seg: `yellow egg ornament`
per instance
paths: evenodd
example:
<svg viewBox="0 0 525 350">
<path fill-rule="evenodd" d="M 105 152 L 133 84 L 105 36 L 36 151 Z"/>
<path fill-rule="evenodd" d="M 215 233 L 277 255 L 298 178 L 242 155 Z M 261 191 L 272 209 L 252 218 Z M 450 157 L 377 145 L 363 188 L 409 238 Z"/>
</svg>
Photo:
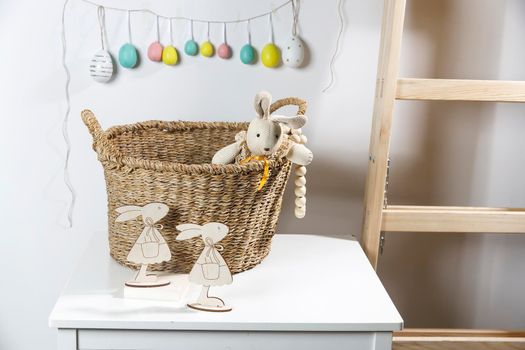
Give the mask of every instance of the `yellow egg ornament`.
<svg viewBox="0 0 525 350">
<path fill-rule="evenodd" d="M 214 47 L 210 40 L 210 24 L 208 21 L 207 26 L 207 37 L 206 41 L 201 44 L 200 49 L 201 55 L 205 57 L 211 57 L 214 55 L 215 51 Z"/>
<path fill-rule="evenodd" d="M 205 41 L 205 42 L 201 44 L 200 49 L 201 55 L 205 57 L 212 57 L 214 54 L 214 48 L 213 44 L 209 41 Z"/>
<path fill-rule="evenodd" d="M 273 43 L 269 43 L 264 46 L 264 47 L 261 53 L 261 59 L 264 66 L 270 68 L 274 68 L 278 66 L 280 64 L 281 60 L 281 53 L 279 48 Z"/>
<path fill-rule="evenodd" d="M 167 65 L 176 65 L 178 61 L 178 53 L 175 47 L 171 45 L 169 45 L 164 48 L 162 52 L 162 61 Z"/>
<path fill-rule="evenodd" d="M 173 35 L 172 20 L 170 17 L 169 22 L 169 32 L 170 44 L 165 47 L 162 52 L 162 61 L 167 65 L 175 65 L 178 63 L 178 59 L 179 59 L 177 50 L 174 45 L 173 42 Z"/>
</svg>

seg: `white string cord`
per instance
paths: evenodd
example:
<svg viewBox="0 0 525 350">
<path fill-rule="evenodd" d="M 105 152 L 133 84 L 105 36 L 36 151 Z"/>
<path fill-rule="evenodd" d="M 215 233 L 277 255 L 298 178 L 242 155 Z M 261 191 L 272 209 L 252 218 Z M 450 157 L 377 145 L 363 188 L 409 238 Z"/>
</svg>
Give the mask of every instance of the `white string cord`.
<svg viewBox="0 0 525 350">
<path fill-rule="evenodd" d="M 170 17 L 169 22 L 169 29 L 170 41 L 170 45 L 173 46 L 173 31 L 172 24 L 172 20 Z"/>
<path fill-rule="evenodd" d="M 271 12 L 268 14 L 269 18 L 269 42 L 273 44 L 274 42 L 273 22 L 272 19 L 272 12 Z"/>
<path fill-rule="evenodd" d="M 210 22 L 207 22 L 207 40 L 209 43 L 210 39 Z"/>
<path fill-rule="evenodd" d="M 333 86 L 334 82 L 334 66 L 335 60 L 339 53 L 340 49 L 340 44 L 345 27 L 343 12 L 344 4 L 345 0 L 339 0 L 338 5 L 338 13 L 339 17 L 340 25 L 337 37 L 336 44 L 335 48 L 330 60 L 329 66 L 330 74 L 330 78 L 329 82 L 326 87 L 322 89 L 323 94 L 324 93 Z"/>
<path fill-rule="evenodd" d="M 190 30 L 191 40 L 194 41 L 194 33 L 193 24 L 193 20 L 190 20 Z"/>
<path fill-rule="evenodd" d="M 227 34 L 226 23 L 223 23 L 223 43 L 227 44 Z"/>
<path fill-rule="evenodd" d="M 97 9 L 97 13 L 98 17 L 100 31 L 101 41 L 101 46 L 102 50 L 105 50 L 107 38 L 105 36 L 105 14 L 104 7 L 100 5 Z"/>
<path fill-rule="evenodd" d="M 299 0 L 292 0 L 292 14 L 293 18 L 292 25 L 292 34 L 293 36 L 297 36 L 298 30 L 298 19 L 300 8 L 300 4 Z"/>
<path fill-rule="evenodd" d="M 183 16 L 165 16 L 155 12 L 155 11 L 146 8 L 130 9 L 109 6 L 105 6 L 106 9 L 115 11 L 130 12 L 140 12 L 149 13 L 153 15 L 158 16 L 161 18 L 170 19 L 168 18 L 177 19 L 198 22 L 204 23 L 208 22 L 213 24 L 214 23 L 239 23 L 264 17 L 268 15 L 269 13 L 274 12 L 284 7 L 292 2 L 292 0 L 288 0 L 276 7 L 271 11 L 260 14 L 255 16 L 234 20 L 229 20 L 223 21 L 203 19 L 192 18 Z M 101 5 L 91 0 L 79 0 L 85 3 L 93 5 L 97 7 Z"/>
<path fill-rule="evenodd" d="M 247 22 L 247 36 L 248 44 L 252 45 L 251 44 L 251 22 L 249 19 Z"/>
<path fill-rule="evenodd" d="M 157 42 L 160 42 L 160 33 L 159 18 L 160 17 L 156 16 L 156 28 L 157 38 Z"/>
<path fill-rule="evenodd" d="M 131 11 L 127 11 L 127 18 L 128 34 L 129 43 L 132 43 L 131 30 Z"/>
<path fill-rule="evenodd" d="M 67 52 L 65 28 L 65 14 L 67 5 L 70 0 L 65 0 L 63 7 L 61 20 L 62 28 L 61 38 L 62 48 L 62 64 L 66 77 L 65 91 L 66 101 L 66 110 L 63 117 L 62 128 L 62 133 L 64 141 L 66 145 L 66 152 L 63 167 L 63 178 L 70 194 L 70 200 L 67 215 L 69 227 L 70 229 L 73 225 L 73 212 L 76 200 L 76 193 L 70 179 L 68 168 L 71 151 L 71 145 L 68 133 L 68 124 L 71 106 L 69 89 L 71 77 L 70 72 L 66 64 L 66 56 Z"/>
</svg>

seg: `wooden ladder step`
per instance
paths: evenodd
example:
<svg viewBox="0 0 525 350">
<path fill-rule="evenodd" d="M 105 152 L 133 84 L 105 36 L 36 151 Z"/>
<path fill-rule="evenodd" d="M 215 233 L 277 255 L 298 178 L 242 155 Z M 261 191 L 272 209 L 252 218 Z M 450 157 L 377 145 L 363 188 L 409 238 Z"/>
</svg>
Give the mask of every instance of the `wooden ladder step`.
<svg viewBox="0 0 525 350">
<path fill-rule="evenodd" d="M 402 206 L 390 205 L 383 210 L 381 230 L 395 232 L 478 232 L 501 233 L 525 233 L 525 208 L 501 208 L 467 207 L 429 206 Z"/>
<path fill-rule="evenodd" d="M 398 78 L 397 82 L 396 99 L 401 100 L 434 100 L 457 101 L 475 101 L 498 102 L 525 102 L 525 81 L 474 80 L 434 79 Z"/>
</svg>

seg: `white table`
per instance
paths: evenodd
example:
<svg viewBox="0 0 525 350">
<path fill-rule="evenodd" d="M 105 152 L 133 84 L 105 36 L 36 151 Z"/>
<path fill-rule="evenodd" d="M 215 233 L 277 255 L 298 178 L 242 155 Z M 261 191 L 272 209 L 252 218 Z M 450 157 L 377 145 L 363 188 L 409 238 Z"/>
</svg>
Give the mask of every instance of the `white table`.
<svg viewBox="0 0 525 350">
<path fill-rule="evenodd" d="M 119 265 L 109 257 L 106 236 L 100 233 L 95 236 L 71 279 L 58 300 L 49 320 L 50 327 L 58 328 L 58 350 L 144 349 L 155 350 L 203 350 L 228 349 L 232 350 L 349 349 L 372 349 L 385 350 L 391 348 L 392 331 L 401 330 L 403 321 L 365 256 L 357 241 L 306 235 L 276 235 L 273 240 L 271 253 L 260 265 L 251 270 L 234 276 L 234 284 L 227 286 L 212 288 L 209 293 L 218 295 L 234 308 L 230 313 L 210 313 L 192 310 L 177 302 L 131 299 L 123 298 L 123 283 L 134 276 L 135 272 Z"/>
</svg>

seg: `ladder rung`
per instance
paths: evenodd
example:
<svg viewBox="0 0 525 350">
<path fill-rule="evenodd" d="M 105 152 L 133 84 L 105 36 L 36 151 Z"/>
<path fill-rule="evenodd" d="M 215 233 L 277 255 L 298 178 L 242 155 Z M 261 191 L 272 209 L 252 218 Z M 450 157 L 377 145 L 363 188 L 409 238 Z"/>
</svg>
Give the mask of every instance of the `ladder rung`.
<svg viewBox="0 0 525 350">
<path fill-rule="evenodd" d="M 400 100 L 438 100 L 461 101 L 477 101 L 500 102 L 525 102 L 525 82 L 521 81 L 474 80 L 434 79 L 399 78 L 397 82 L 396 98 Z"/>
<path fill-rule="evenodd" d="M 473 232 L 506 233 L 525 233 L 525 208 L 494 208 L 472 207 L 451 207 L 429 206 L 396 206 L 392 205 L 383 210 L 382 223 L 381 231 L 404 232 Z"/>
</svg>

